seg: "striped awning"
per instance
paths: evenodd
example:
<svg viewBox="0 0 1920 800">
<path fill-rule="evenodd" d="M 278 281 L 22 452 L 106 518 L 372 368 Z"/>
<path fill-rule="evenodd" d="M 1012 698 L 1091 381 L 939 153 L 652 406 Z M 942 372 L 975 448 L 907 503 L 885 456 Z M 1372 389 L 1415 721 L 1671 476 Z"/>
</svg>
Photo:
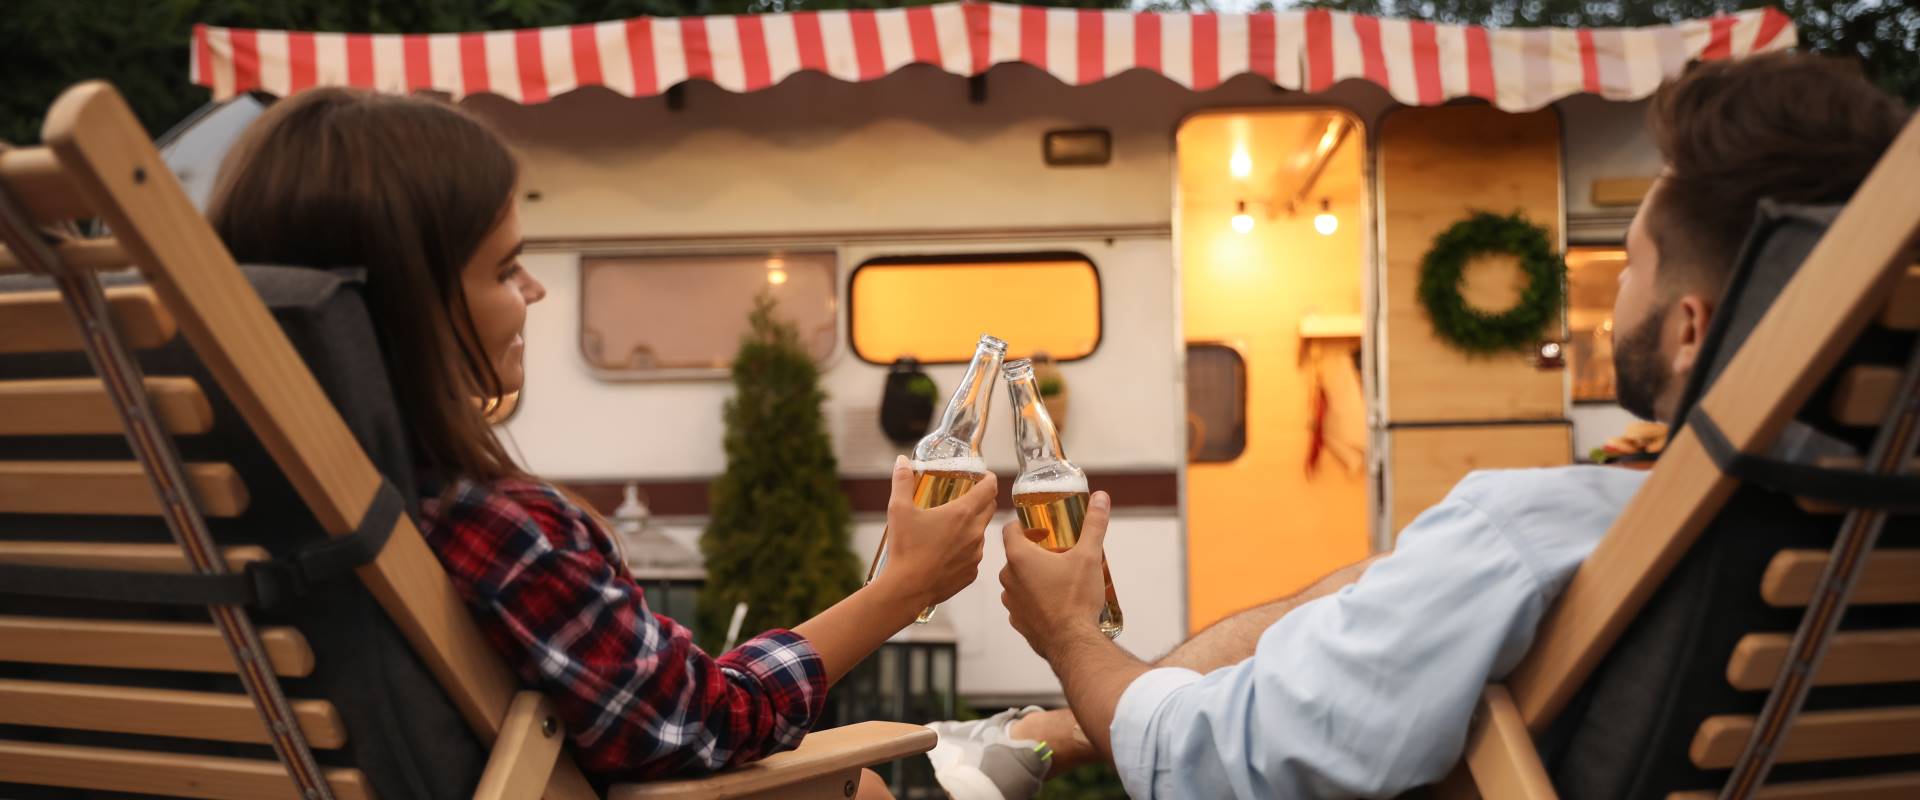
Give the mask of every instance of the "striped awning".
<svg viewBox="0 0 1920 800">
<path fill-rule="evenodd" d="M 640 18 L 549 28 L 442 34 L 366 34 L 195 27 L 191 76 L 219 101 L 250 90 L 284 96 L 316 85 L 353 86 L 392 92 L 437 91 L 459 96 L 488 92 L 531 105 L 583 86 L 602 86 L 628 96 L 652 96 L 686 80 L 703 79 L 737 93 L 764 89 L 806 69 L 849 81 L 875 80 L 911 64 L 929 64 L 956 75 L 975 76 L 1003 63 L 1028 63 L 1071 85 L 1088 84 L 1135 69 L 1147 69 L 1194 90 L 1206 90 L 1241 74 L 1254 73 L 1284 88 L 1316 92 L 1348 78 L 1378 83 L 1405 105 L 1435 105 L 1456 97 L 1481 97 L 1508 111 L 1530 110 L 1583 91 L 1619 101 L 1644 97 L 1691 60 L 1724 59 L 1795 46 L 1796 30 L 1784 13 L 1768 8 L 1662 26 L 1626 29 L 1488 29 L 1313 10 L 1242 14 L 1175 14 L 1031 7 L 981 3 L 953 3 L 909 8 L 670 18 Z"/>
</svg>

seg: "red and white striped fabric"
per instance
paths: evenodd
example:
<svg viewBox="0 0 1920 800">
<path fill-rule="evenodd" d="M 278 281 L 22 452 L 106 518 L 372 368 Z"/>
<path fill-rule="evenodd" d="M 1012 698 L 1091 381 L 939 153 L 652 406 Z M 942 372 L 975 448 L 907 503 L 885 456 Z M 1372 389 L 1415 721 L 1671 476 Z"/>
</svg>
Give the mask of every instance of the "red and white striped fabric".
<svg viewBox="0 0 1920 800">
<path fill-rule="evenodd" d="M 763 89 L 805 69 L 850 81 L 876 80 L 910 64 L 927 63 L 958 75 L 980 75 L 999 63 L 1026 63 L 1071 84 L 1087 84 L 1134 69 L 1147 69 L 1194 90 L 1207 90 L 1230 78 L 1251 72 L 1288 89 L 1319 91 L 1348 78 L 1378 83 L 1405 105 L 1433 105 L 1466 95 L 1483 98 L 1508 111 L 1530 110 L 1582 91 L 1618 100 L 1643 98 L 1690 60 L 1722 59 L 1793 47 L 1797 33 L 1787 16 L 1771 8 L 1665 26 L 1628 29 L 1486 29 L 1313 10 L 1247 14 L 1170 14 L 953 3 L 910 8 L 671 18 L 642 18 L 548 28 L 448 34 L 362 34 L 195 27 L 191 71 L 193 82 L 211 88 L 217 101 L 254 89 L 282 96 L 315 86 L 354 86 L 390 92 L 437 91 L 457 96 L 489 92 L 523 103 L 538 103 L 582 86 L 602 86 L 629 96 L 652 96 L 686 80 L 705 79 L 736 93 Z"/>
</svg>

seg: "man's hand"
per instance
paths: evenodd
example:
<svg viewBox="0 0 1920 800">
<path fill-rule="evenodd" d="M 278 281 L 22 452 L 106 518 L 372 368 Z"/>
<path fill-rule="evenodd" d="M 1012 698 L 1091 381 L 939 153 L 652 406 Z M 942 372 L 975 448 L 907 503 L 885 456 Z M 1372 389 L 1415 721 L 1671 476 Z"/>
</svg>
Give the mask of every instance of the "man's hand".
<svg viewBox="0 0 1920 800">
<path fill-rule="evenodd" d="M 1007 563 L 1000 576 L 1003 587 L 1002 602 L 1009 610 L 1011 624 L 1039 655 L 1053 664 L 1064 648 L 1091 637 L 1104 642 L 1106 638 L 1099 632 L 1098 620 L 1105 603 L 1103 552 L 1110 515 L 1111 499 L 1105 492 L 1096 492 L 1092 496 L 1077 544 L 1064 553 L 1051 553 L 1028 538 L 1026 529 L 1016 517 L 1003 528 Z"/>
</svg>

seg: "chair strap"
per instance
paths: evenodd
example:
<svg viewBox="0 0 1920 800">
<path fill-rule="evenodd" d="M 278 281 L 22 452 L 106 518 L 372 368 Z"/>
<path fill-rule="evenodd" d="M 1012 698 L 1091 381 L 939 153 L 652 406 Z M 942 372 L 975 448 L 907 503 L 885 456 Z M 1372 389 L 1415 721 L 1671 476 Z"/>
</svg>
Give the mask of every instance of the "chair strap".
<svg viewBox="0 0 1920 800">
<path fill-rule="evenodd" d="M 1904 513 L 1920 512 L 1920 477 L 1855 469 L 1829 468 L 1744 453 L 1735 448 L 1702 406 L 1695 406 L 1686 419 L 1709 456 L 1724 475 L 1777 492 L 1846 508 Z"/>
<path fill-rule="evenodd" d="M 349 575 L 353 570 L 374 560 L 379 555 L 406 508 L 398 491 L 383 479 L 372 501 L 352 533 L 315 542 L 273 560 L 248 563 L 242 571 L 224 574 L 180 574 L 29 565 L 0 565 L 0 593 L 57 598 L 190 606 L 223 605 L 269 608 L 310 594 L 314 588 Z"/>
</svg>

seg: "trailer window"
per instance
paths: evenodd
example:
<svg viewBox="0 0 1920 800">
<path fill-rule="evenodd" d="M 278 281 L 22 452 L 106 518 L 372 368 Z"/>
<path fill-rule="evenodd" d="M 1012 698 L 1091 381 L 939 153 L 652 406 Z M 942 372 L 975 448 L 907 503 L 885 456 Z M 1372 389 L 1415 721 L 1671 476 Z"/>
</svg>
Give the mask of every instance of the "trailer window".
<svg viewBox="0 0 1920 800">
<path fill-rule="evenodd" d="M 1574 247 L 1567 252 L 1569 299 L 1569 365 L 1573 372 L 1573 401 L 1578 402 L 1612 402 L 1616 400 L 1612 341 L 1613 327 L 1612 311 L 1618 286 L 1618 277 L 1625 264 L 1624 250 L 1613 247 Z"/>
<path fill-rule="evenodd" d="M 970 360 L 980 335 L 988 332 L 1010 343 L 1009 358 L 1045 354 L 1060 362 L 1091 356 L 1100 343 L 1102 328 L 1101 289 L 1095 265 L 1077 252 L 879 258 L 864 263 L 853 272 L 849 294 L 850 341 L 857 356 L 871 363 L 884 364 L 909 355 L 924 363 L 955 363 Z"/>
<path fill-rule="evenodd" d="M 1186 368 L 1188 447 L 1189 463 L 1221 463 L 1235 461 L 1245 451 L 1247 435 L 1247 373 L 1245 361 L 1234 347 L 1216 343 L 1189 343 L 1187 347 Z"/>
<path fill-rule="evenodd" d="M 778 303 L 776 315 L 796 326 L 802 345 L 819 361 L 831 356 L 837 339 L 834 253 L 758 253 L 740 254 L 591 256 L 581 259 L 581 353 L 597 375 L 604 378 L 685 377 L 718 376 L 728 369 L 749 326 L 748 318 L 757 294 L 770 291 Z"/>
</svg>

